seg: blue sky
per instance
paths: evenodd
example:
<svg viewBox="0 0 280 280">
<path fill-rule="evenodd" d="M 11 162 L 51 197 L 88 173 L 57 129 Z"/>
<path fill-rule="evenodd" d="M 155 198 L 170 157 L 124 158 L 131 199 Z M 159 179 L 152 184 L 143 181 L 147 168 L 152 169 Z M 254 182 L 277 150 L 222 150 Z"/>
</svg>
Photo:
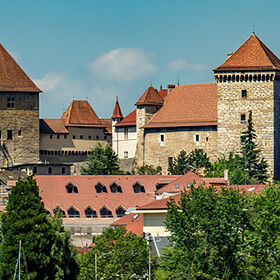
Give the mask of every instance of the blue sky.
<svg viewBox="0 0 280 280">
<path fill-rule="evenodd" d="M 44 92 L 40 97 L 40 116 L 44 118 L 59 118 L 73 99 L 87 99 L 99 117 L 110 117 L 112 112 L 116 96 L 118 96 L 123 114 L 127 114 L 134 108 L 134 104 L 151 82 L 158 89 L 161 83 L 165 89 L 169 83 L 177 83 L 178 75 L 181 84 L 188 84 L 214 82 L 212 70 L 226 59 L 227 54 L 237 49 L 252 33 L 254 20 L 256 34 L 276 55 L 280 56 L 279 14 L 280 10 L 280 1 L 214 0 L 210 1 L 166 0 L 85 0 L 79 1 L 67 0 L 0 0 L 0 41 L 14 57 L 25 71 Z"/>
</svg>

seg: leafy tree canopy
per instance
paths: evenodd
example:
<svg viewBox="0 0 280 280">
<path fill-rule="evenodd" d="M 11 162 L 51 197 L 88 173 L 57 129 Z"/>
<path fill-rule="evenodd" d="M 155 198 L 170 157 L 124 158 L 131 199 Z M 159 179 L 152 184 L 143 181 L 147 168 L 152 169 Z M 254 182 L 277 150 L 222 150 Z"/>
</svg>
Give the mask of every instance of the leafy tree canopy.
<svg viewBox="0 0 280 280">
<path fill-rule="evenodd" d="M 136 171 L 132 172 L 135 173 L 136 173 L 140 175 L 153 175 L 162 174 L 162 168 L 159 166 L 158 165 L 155 169 L 153 165 L 144 165 L 142 166 L 138 167 L 137 166 Z"/>
<path fill-rule="evenodd" d="M 91 151 L 87 158 L 87 163 L 83 166 L 81 166 L 81 174 L 86 175 L 107 175 L 118 174 L 121 172 L 119 166 L 119 160 L 117 155 L 113 150 L 111 146 L 107 144 L 105 148 L 102 147 L 100 143 L 98 143 Z"/>
</svg>

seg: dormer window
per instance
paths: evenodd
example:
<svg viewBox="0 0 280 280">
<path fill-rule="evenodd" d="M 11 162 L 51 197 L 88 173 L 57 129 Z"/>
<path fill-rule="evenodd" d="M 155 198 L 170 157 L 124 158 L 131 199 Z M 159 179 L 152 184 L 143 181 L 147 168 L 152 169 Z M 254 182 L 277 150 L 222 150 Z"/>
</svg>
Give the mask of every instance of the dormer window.
<svg viewBox="0 0 280 280">
<path fill-rule="evenodd" d="M 144 186 L 143 186 L 138 183 L 137 183 L 133 185 L 134 191 L 136 193 L 145 193 L 145 189 Z"/>
<path fill-rule="evenodd" d="M 115 183 L 113 183 L 110 187 L 112 193 L 118 193 L 116 192 L 121 193 L 122 193 L 122 189 L 121 186 L 120 186 Z"/>
<path fill-rule="evenodd" d="M 116 213 L 117 217 L 121 217 L 124 216 L 126 211 L 125 211 L 121 206 L 117 208 Z"/>
<path fill-rule="evenodd" d="M 73 206 L 69 208 L 68 213 L 68 217 L 71 218 L 80 218 L 80 214 L 78 210 L 76 210 Z"/>
<path fill-rule="evenodd" d="M 66 215 L 64 210 L 62 210 L 58 205 L 53 211 L 54 214 L 59 213 L 57 212 L 61 213 L 61 217 L 64 218 L 66 218 Z"/>
<path fill-rule="evenodd" d="M 95 187 L 97 193 L 107 193 L 107 190 L 105 186 L 100 183 L 98 183 Z"/>
<path fill-rule="evenodd" d="M 94 210 L 90 207 L 90 206 L 85 209 L 85 214 L 86 218 L 97 218 L 97 212 Z"/>
<path fill-rule="evenodd" d="M 109 210 L 104 206 L 100 211 L 100 217 L 103 218 L 112 218 L 113 216 L 111 211 Z"/>
<path fill-rule="evenodd" d="M 76 186 L 75 186 L 71 183 L 70 183 L 67 185 L 66 186 L 67 193 L 78 193 L 78 190 Z"/>
</svg>

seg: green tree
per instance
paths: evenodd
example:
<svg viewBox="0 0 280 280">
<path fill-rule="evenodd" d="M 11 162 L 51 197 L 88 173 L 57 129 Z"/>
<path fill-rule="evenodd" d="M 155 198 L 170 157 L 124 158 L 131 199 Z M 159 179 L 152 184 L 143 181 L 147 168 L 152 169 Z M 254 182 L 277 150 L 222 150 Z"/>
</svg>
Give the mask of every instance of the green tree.
<svg viewBox="0 0 280 280">
<path fill-rule="evenodd" d="M 118 174 L 121 172 L 119 166 L 119 160 L 117 155 L 113 150 L 111 146 L 107 144 L 105 148 L 102 147 L 100 143 L 98 143 L 91 151 L 87 158 L 87 163 L 83 166 L 81 166 L 81 174 L 86 175 L 107 175 Z"/>
<path fill-rule="evenodd" d="M 200 149 L 196 148 L 191 152 L 190 153 L 187 158 L 187 162 L 190 169 L 192 171 L 196 173 L 200 172 L 198 171 L 203 171 L 203 174 L 211 165 L 209 158 L 207 155 L 207 153 L 202 150 L 204 149 Z"/>
<path fill-rule="evenodd" d="M 216 177 L 220 178 L 224 176 L 224 170 L 227 169 L 228 171 L 229 181 L 231 185 L 240 185 L 244 184 L 244 166 L 242 157 L 238 155 L 234 155 L 233 153 L 229 153 L 228 157 L 223 156 L 223 157 L 218 158 L 215 162 L 213 162 L 208 170 L 207 175 L 206 173 L 205 177 Z"/>
<path fill-rule="evenodd" d="M 246 260 L 242 254 L 245 244 L 244 240 L 250 227 L 247 195 L 239 193 L 239 190 L 224 188 L 218 193 L 213 187 L 205 188 L 202 185 L 195 189 L 192 185 L 189 193 L 181 193 L 181 198 L 178 204 L 171 200 L 168 204 L 168 212 L 165 223 L 168 230 L 171 232 L 170 243 L 166 249 L 159 269 L 156 274 L 156 279 L 219 279 L 247 279 L 242 277 L 240 268 Z"/>
<path fill-rule="evenodd" d="M 148 265 L 148 246 L 145 239 L 130 232 L 126 234 L 126 229 L 122 226 L 117 228 L 109 228 L 100 236 L 95 239 L 95 246 L 91 251 L 83 255 L 80 260 L 80 273 L 78 279 L 81 280 L 87 280 L 94 279 L 95 272 L 94 267 L 95 253 L 97 254 L 98 274 L 98 279 L 122 279 L 126 280 L 131 279 L 147 279 Z"/>
<path fill-rule="evenodd" d="M 177 158 L 174 158 L 174 161 L 170 164 L 168 168 L 168 172 L 174 175 L 177 175 L 184 174 L 190 170 L 190 168 L 188 164 L 188 158 L 186 152 L 183 150 L 181 150 Z"/>
<path fill-rule="evenodd" d="M 6 209 L 6 213 L 3 214 L 2 227 L 2 231 L 4 236 L 4 240 L 1 247 L 0 260 L 0 279 L 11 279 L 15 268 L 18 256 L 19 242 L 21 239 L 22 245 L 23 259 L 21 267 L 22 279 L 50 279 L 55 279 L 55 271 L 51 255 L 52 247 L 55 239 L 54 230 L 48 220 L 40 197 L 38 188 L 35 181 L 29 176 L 25 181 L 19 180 L 11 191 Z"/>
<path fill-rule="evenodd" d="M 266 182 L 268 178 L 267 171 L 268 165 L 266 161 L 260 156 L 261 150 L 256 143 L 256 139 L 257 137 L 253 126 L 252 115 L 252 111 L 249 111 L 247 130 L 242 133 L 243 144 L 241 149 L 243 157 L 244 163 L 244 176 L 245 184 L 249 183 L 255 180 L 260 183 Z"/>
<path fill-rule="evenodd" d="M 144 166 L 137 167 L 135 172 L 133 173 L 136 173 L 140 175 L 153 175 L 162 174 L 162 168 L 159 166 L 158 165 L 155 169 L 153 165 L 142 165 Z"/>
</svg>

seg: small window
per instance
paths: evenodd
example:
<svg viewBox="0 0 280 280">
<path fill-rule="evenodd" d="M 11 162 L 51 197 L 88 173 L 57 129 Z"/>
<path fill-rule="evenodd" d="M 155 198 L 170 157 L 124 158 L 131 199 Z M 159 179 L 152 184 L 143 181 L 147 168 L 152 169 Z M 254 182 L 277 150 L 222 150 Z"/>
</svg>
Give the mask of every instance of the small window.
<svg viewBox="0 0 280 280">
<path fill-rule="evenodd" d="M 52 175 L 53 172 L 52 167 L 53 166 L 49 166 L 48 169 L 48 175 Z"/>
<path fill-rule="evenodd" d="M 64 135 L 64 139 L 67 139 L 67 135 Z"/>
<path fill-rule="evenodd" d="M 160 141 L 163 142 L 164 142 L 165 138 L 164 140 L 164 135 L 160 135 Z"/>
<path fill-rule="evenodd" d="M 73 134 L 72 139 L 75 139 L 75 135 L 74 136 Z"/>
<path fill-rule="evenodd" d="M 124 128 L 124 140 L 127 140 L 128 138 L 128 128 Z"/>
<path fill-rule="evenodd" d="M 86 218 L 97 218 L 97 214 L 95 210 L 94 211 L 91 207 L 87 207 L 85 210 L 85 214 Z"/>
<path fill-rule="evenodd" d="M 80 218 L 80 214 L 78 210 L 77 210 L 73 207 L 71 207 L 68 211 L 68 217 L 71 218 Z"/>
<path fill-rule="evenodd" d="M 137 183 L 133 185 L 134 191 L 136 193 L 145 193 L 145 189 L 144 186 L 143 186 L 138 183 Z"/>
<path fill-rule="evenodd" d="M 64 175 L 66 174 L 66 170 L 65 166 L 61 166 L 61 174 Z"/>
<path fill-rule="evenodd" d="M 2 133 L 0 129 L 0 139 L 2 139 Z"/>
<path fill-rule="evenodd" d="M 104 135 L 104 139 L 107 139 L 107 137 L 108 136 Z"/>
<path fill-rule="evenodd" d="M 57 135 L 57 139 L 60 139 L 60 135 Z"/>
<path fill-rule="evenodd" d="M 33 166 L 33 174 L 37 174 L 37 166 Z"/>
<path fill-rule="evenodd" d="M 53 139 L 53 135 L 49 135 L 49 138 L 52 139 Z"/>
<path fill-rule="evenodd" d="M 199 142 L 200 138 L 199 134 L 196 134 L 195 137 L 195 141 L 198 142 Z"/>
<path fill-rule="evenodd" d="M 12 140 L 13 139 L 13 135 L 12 130 L 7 130 L 7 138 L 8 140 Z"/>
<path fill-rule="evenodd" d="M 67 193 L 73 193 L 74 191 L 74 186 L 72 184 L 68 184 L 66 187 Z"/>
<path fill-rule="evenodd" d="M 22 136 L 22 131 L 20 130 L 18 130 L 18 136 Z"/>
<path fill-rule="evenodd" d="M 173 157 L 168 157 L 168 166 L 171 166 L 173 163 Z"/>
<path fill-rule="evenodd" d="M 117 217 L 119 217 L 119 218 L 124 216 L 126 211 L 121 207 L 119 207 L 116 211 Z"/>
<path fill-rule="evenodd" d="M 241 119 L 241 123 L 245 123 L 246 121 L 246 114 L 241 114 L 240 121 Z"/>
<path fill-rule="evenodd" d="M 209 138 L 207 136 L 206 138 L 206 142 L 208 142 Z"/>
<path fill-rule="evenodd" d="M 242 90 L 242 98 L 247 98 L 247 90 Z"/>
<path fill-rule="evenodd" d="M 88 139 L 91 140 L 91 135 L 90 136 L 89 134 Z"/>
<path fill-rule="evenodd" d="M 122 193 L 122 188 L 116 184 L 114 182 L 110 187 L 112 193 L 118 193 L 116 192 L 121 193 Z"/>
<path fill-rule="evenodd" d="M 80 135 L 80 139 L 83 139 L 83 135 Z"/>
<path fill-rule="evenodd" d="M 97 134 L 96 136 L 96 140 L 99 140 L 99 136 Z"/>
<path fill-rule="evenodd" d="M 15 108 L 15 98 L 14 97 L 11 97 L 7 98 L 7 108 Z"/>
<path fill-rule="evenodd" d="M 107 193 L 107 190 L 105 186 L 104 186 L 100 183 L 98 183 L 95 187 L 97 193 Z"/>
<path fill-rule="evenodd" d="M 128 158 L 128 151 L 124 151 L 124 158 Z"/>
<path fill-rule="evenodd" d="M 246 140 L 246 137 L 245 136 L 241 136 L 240 138 L 241 140 L 241 144 L 244 144 Z"/>
<path fill-rule="evenodd" d="M 104 207 L 100 210 L 100 214 L 101 218 L 111 218 L 113 217 L 112 212 L 105 207 Z"/>
</svg>

